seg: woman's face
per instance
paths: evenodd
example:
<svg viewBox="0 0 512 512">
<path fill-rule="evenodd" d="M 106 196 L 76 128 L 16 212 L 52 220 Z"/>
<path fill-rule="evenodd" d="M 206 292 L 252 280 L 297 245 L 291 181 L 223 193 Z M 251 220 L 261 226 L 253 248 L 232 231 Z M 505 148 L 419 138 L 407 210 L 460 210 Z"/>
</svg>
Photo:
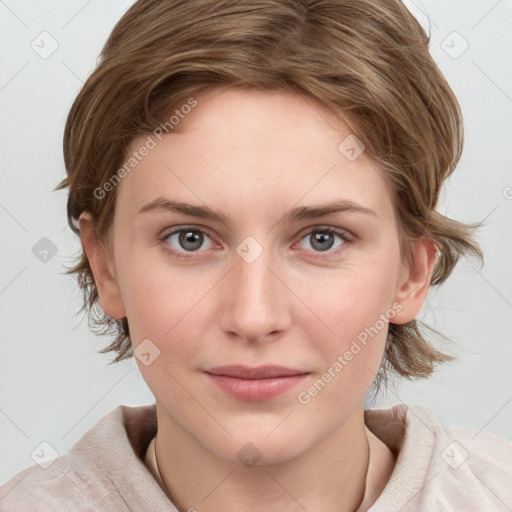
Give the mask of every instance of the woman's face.
<svg viewBox="0 0 512 512">
<path fill-rule="evenodd" d="M 292 94 L 216 88 L 201 92 L 193 109 L 182 109 L 179 123 L 171 133 L 160 137 L 143 135 L 132 142 L 129 152 L 148 153 L 119 183 L 112 237 L 113 259 L 110 266 L 119 294 L 117 298 L 100 291 L 100 302 L 107 313 L 127 316 L 139 370 L 156 398 L 161 421 L 186 433 L 215 455 L 230 461 L 261 457 L 260 463 L 288 460 L 314 446 L 348 422 L 361 420 L 363 401 L 381 362 L 389 320 L 404 323 L 402 295 L 408 274 L 400 259 L 398 231 L 390 192 L 379 170 L 372 164 L 352 134 L 317 103 Z"/>
</svg>

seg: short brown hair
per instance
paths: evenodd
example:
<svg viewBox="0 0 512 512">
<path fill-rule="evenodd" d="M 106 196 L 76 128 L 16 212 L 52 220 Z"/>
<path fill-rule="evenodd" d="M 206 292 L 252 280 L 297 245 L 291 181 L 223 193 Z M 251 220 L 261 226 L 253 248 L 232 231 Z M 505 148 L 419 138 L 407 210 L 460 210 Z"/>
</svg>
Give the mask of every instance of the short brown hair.
<svg viewBox="0 0 512 512">
<path fill-rule="evenodd" d="M 95 193 L 124 163 L 128 145 L 137 135 L 153 133 L 179 103 L 202 89 L 216 85 L 290 91 L 316 100 L 343 119 L 364 144 L 367 155 L 380 165 L 393 189 L 403 255 L 410 259 L 410 242 L 425 237 L 434 241 L 439 252 L 430 283 L 435 286 L 446 280 L 462 254 L 471 253 L 482 260 L 482 254 L 472 234 L 478 224 L 462 224 L 435 211 L 442 183 L 453 172 L 462 152 L 463 130 L 459 103 L 428 51 L 430 38 L 400 0 L 139 0 L 127 11 L 114 28 L 103 49 L 98 64 L 73 103 L 66 122 L 63 147 L 67 176 L 55 189 L 69 187 L 68 224 L 78 235 L 77 219 L 84 210 L 92 214 L 98 239 L 107 246 L 116 198 L 115 188 L 99 200 Z M 403 325 L 390 324 L 386 348 L 377 381 L 387 377 L 387 369 L 408 378 L 429 376 L 437 364 L 454 358 L 436 349 L 421 333 L 417 319 Z M 98 334 L 115 334 L 115 340 L 100 352 L 116 351 L 115 363 L 132 355 L 127 318 L 115 320 L 98 308 L 98 293 L 87 257 L 83 250 L 77 264 L 66 272 L 76 274 L 85 302 L 80 310 L 89 312 L 89 326 Z"/>
</svg>

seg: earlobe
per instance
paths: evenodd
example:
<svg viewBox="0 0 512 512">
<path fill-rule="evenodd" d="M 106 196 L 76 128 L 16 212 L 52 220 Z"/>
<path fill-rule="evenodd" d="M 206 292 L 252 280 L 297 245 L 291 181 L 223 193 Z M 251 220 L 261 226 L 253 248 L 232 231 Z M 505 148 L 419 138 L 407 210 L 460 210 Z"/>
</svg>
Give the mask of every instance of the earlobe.
<svg viewBox="0 0 512 512">
<path fill-rule="evenodd" d="M 417 316 L 421 309 L 427 296 L 433 271 L 437 253 L 437 248 L 432 240 L 426 239 L 419 239 L 412 247 L 412 261 L 410 265 L 403 265 L 400 280 L 397 284 L 397 290 L 395 301 L 401 304 L 402 308 L 400 312 L 393 318 L 392 323 L 399 324 L 404 324 L 411 321 Z"/>
<path fill-rule="evenodd" d="M 100 243 L 95 234 L 94 229 L 94 222 L 91 216 L 88 212 L 83 212 L 79 218 L 82 245 L 90 264 L 93 274 L 99 298 L 99 302 L 104 312 L 109 316 L 113 318 L 122 318 L 126 316 L 126 312 L 123 304 L 119 287 L 115 275 L 109 267 L 109 262 L 107 252 L 104 246 Z"/>
</svg>

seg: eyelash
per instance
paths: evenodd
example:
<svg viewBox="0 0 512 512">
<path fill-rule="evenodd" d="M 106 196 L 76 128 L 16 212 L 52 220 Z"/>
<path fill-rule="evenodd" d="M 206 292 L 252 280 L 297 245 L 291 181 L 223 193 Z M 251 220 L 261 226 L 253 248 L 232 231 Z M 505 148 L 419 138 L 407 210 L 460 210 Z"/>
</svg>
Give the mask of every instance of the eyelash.
<svg viewBox="0 0 512 512">
<path fill-rule="evenodd" d="M 325 259 L 334 255 L 338 255 L 345 250 L 347 245 L 353 242 L 354 237 L 344 230 L 327 226 L 313 226 L 315 227 L 305 228 L 309 231 L 301 231 L 299 241 L 300 242 L 309 235 L 315 232 L 334 234 L 338 236 L 344 243 L 334 251 L 330 252 L 328 250 L 324 252 L 329 256 L 307 256 L 314 259 Z M 207 231 L 198 226 L 189 225 L 191 226 L 186 225 L 167 233 L 159 239 L 164 245 L 165 249 L 178 259 L 186 259 L 195 258 L 194 253 L 203 251 L 191 251 L 187 253 L 182 252 L 171 249 L 169 244 L 166 242 L 169 237 L 175 234 L 187 231 L 192 231 L 201 233 L 211 238 Z M 322 251 L 313 251 L 317 253 L 322 253 Z"/>
</svg>

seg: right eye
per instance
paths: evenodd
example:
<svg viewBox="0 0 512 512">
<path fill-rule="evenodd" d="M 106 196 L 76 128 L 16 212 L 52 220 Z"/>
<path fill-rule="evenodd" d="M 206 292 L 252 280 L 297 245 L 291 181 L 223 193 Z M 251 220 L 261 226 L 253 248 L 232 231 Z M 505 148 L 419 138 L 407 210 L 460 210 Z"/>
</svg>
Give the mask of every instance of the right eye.
<svg viewBox="0 0 512 512">
<path fill-rule="evenodd" d="M 169 232 L 161 239 L 169 251 L 178 258 L 189 258 L 193 256 L 186 253 L 204 252 L 200 250 L 204 244 L 206 239 L 210 241 L 206 249 L 214 248 L 215 245 L 204 229 L 197 226 L 182 226 Z"/>
</svg>

